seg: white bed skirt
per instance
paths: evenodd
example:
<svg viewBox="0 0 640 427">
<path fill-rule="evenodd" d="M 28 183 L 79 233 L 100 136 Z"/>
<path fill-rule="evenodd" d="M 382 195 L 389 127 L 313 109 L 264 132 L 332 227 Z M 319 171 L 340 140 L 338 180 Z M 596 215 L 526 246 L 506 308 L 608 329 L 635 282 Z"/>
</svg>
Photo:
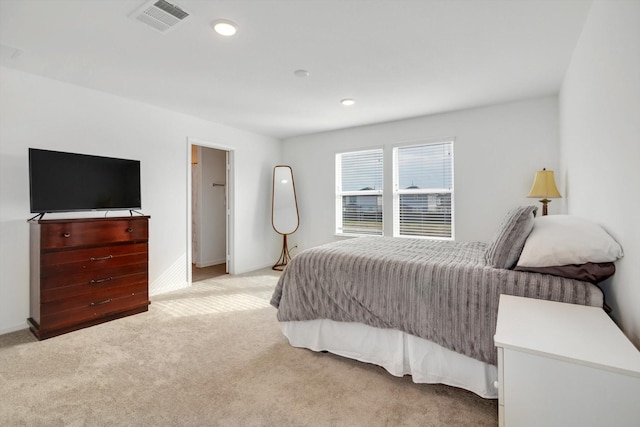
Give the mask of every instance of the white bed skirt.
<svg viewBox="0 0 640 427">
<path fill-rule="evenodd" d="M 397 330 L 376 328 L 359 323 L 350 323 L 322 319 L 318 320 L 282 322 L 283 333 L 287 338 L 292 346 L 305 348 L 315 351 L 327 351 L 345 357 L 381 366 L 394 376 L 411 375 L 414 383 L 440 383 L 468 390 L 484 398 L 497 399 L 497 389 L 494 384 L 497 380 L 498 376 L 496 367 L 452 351 L 432 342 Z"/>
</svg>

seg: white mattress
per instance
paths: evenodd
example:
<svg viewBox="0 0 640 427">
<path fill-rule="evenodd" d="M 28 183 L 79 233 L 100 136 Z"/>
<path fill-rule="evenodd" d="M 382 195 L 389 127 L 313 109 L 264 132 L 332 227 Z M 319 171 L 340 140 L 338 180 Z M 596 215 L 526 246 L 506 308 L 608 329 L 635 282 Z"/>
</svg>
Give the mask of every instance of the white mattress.
<svg viewBox="0 0 640 427">
<path fill-rule="evenodd" d="M 496 399 L 498 392 L 494 384 L 497 380 L 498 376 L 496 367 L 452 351 L 432 342 L 397 330 L 375 328 L 359 323 L 338 322 L 324 319 L 319 320 L 282 322 L 283 333 L 287 338 L 292 346 L 305 348 L 316 351 L 327 351 L 345 357 L 381 366 L 394 376 L 411 375 L 414 383 L 440 383 L 468 390 L 484 398 Z"/>
</svg>

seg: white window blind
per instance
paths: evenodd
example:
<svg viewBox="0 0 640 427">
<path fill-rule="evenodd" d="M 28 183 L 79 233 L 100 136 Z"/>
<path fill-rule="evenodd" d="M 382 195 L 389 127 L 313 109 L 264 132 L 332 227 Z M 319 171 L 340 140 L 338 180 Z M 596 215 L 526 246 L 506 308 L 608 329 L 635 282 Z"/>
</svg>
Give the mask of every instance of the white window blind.
<svg viewBox="0 0 640 427">
<path fill-rule="evenodd" d="M 399 147 L 394 148 L 394 236 L 424 237 L 442 239 L 453 239 L 453 141 L 441 142 Z"/>
<path fill-rule="evenodd" d="M 383 181 L 383 149 L 378 149 L 336 154 L 336 234 L 362 235 L 382 235 L 383 231 L 382 201 Z"/>
</svg>

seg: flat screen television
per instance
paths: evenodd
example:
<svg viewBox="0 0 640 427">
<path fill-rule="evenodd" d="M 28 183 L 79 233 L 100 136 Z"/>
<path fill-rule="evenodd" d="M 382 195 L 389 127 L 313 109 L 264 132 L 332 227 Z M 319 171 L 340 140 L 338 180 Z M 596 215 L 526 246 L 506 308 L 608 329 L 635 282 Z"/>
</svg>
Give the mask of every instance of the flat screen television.
<svg viewBox="0 0 640 427">
<path fill-rule="evenodd" d="M 141 209 L 140 161 L 81 154 L 29 148 L 30 209 L 32 213 L 43 213 L 107 210 L 132 210 Z"/>
</svg>

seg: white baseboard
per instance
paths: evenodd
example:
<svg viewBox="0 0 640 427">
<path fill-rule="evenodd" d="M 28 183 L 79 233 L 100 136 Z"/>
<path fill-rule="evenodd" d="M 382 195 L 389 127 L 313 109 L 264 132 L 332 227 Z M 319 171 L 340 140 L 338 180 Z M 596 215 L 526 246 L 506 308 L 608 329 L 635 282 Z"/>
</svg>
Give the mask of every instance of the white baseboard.
<svg viewBox="0 0 640 427">
<path fill-rule="evenodd" d="M 203 268 L 212 266 L 226 263 L 226 259 L 222 257 L 222 259 L 211 260 L 207 260 L 203 262 L 200 263 L 196 262 L 195 265 L 198 268 Z"/>
<path fill-rule="evenodd" d="M 243 271 L 238 271 L 234 274 L 240 274 L 252 272 L 268 268 L 272 268 L 274 264 L 273 262 L 269 262 L 271 263 L 258 265 L 251 266 L 242 270 Z"/>
</svg>

